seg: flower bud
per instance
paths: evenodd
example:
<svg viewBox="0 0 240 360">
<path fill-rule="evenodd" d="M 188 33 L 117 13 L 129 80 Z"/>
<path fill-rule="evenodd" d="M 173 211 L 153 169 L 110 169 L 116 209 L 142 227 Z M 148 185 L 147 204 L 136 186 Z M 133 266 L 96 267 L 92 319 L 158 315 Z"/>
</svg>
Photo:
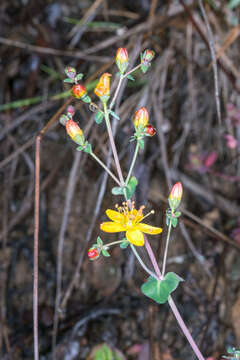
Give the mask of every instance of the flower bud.
<svg viewBox="0 0 240 360">
<path fill-rule="evenodd" d="M 147 126 L 149 118 L 148 112 L 146 108 L 145 107 L 141 107 L 140 109 L 136 111 L 133 121 L 134 124 L 136 128 L 140 127 L 145 128 Z"/>
<path fill-rule="evenodd" d="M 141 56 L 141 69 L 143 72 L 143 73 L 147 72 L 148 68 L 151 66 L 151 62 L 155 55 L 155 52 L 151 50 L 147 50 L 149 49 L 145 50 L 143 54 Z"/>
<path fill-rule="evenodd" d="M 83 145 L 84 143 L 84 137 L 83 132 L 76 122 L 71 119 L 67 121 L 66 126 L 66 130 L 68 134 L 74 142 L 75 142 L 80 145 Z"/>
<path fill-rule="evenodd" d="M 94 93 L 104 101 L 108 100 L 108 99 L 110 95 L 110 80 L 111 74 L 107 73 L 104 73 L 100 78 L 98 83 L 94 90 Z"/>
<path fill-rule="evenodd" d="M 82 85 L 81 84 L 77 84 L 73 86 L 71 90 L 72 96 L 74 96 L 76 98 L 80 99 L 86 96 L 87 92 L 86 88 Z"/>
<path fill-rule="evenodd" d="M 128 53 L 126 49 L 127 48 L 118 48 L 116 55 L 116 59 L 115 60 L 118 67 L 121 73 L 123 74 L 127 68 L 128 64 Z"/>
<path fill-rule="evenodd" d="M 97 247 L 91 247 L 88 251 L 88 257 L 90 260 L 94 260 L 98 259 L 100 255 L 99 251 Z"/>
<path fill-rule="evenodd" d="M 67 107 L 67 115 L 68 113 L 69 117 L 72 117 L 74 115 L 75 111 L 74 107 L 70 105 Z"/>
<path fill-rule="evenodd" d="M 146 134 L 152 137 L 153 136 L 156 134 L 156 129 L 150 124 L 149 123 L 146 127 Z"/>
<path fill-rule="evenodd" d="M 76 75 L 76 69 L 72 67 L 67 67 L 66 66 L 65 71 L 66 74 L 69 78 L 74 79 Z"/>
<path fill-rule="evenodd" d="M 151 50 L 147 49 L 148 50 L 145 50 L 142 57 L 142 61 L 145 62 L 151 62 L 155 55 L 155 52 Z"/>
<path fill-rule="evenodd" d="M 175 210 L 179 205 L 180 204 L 183 192 L 183 190 L 181 182 L 177 182 L 172 188 L 168 199 L 169 203 L 170 206 L 172 210 Z"/>
</svg>

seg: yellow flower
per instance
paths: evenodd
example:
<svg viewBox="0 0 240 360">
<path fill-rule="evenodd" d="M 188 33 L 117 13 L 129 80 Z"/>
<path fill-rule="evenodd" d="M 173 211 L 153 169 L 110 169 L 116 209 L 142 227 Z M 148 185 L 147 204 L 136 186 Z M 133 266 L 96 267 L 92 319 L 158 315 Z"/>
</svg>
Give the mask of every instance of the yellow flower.
<svg viewBox="0 0 240 360">
<path fill-rule="evenodd" d="M 144 246 L 144 237 L 143 233 L 154 235 L 162 233 L 162 228 L 156 227 L 151 226 L 147 224 L 141 222 L 144 218 L 155 211 L 152 211 L 144 217 L 142 212 L 145 206 L 141 206 L 139 210 L 134 209 L 134 203 L 132 209 L 133 210 L 129 210 L 127 203 L 123 203 L 123 207 L 119 207 L 116 205 L 118 212 L 110 209 L 106 210 L 106 215 L 113 221 L 109 222 L 105 222 L 100 225 L 101 230 L 111 233 L 120 232 L 126 232 L 126 237 L 129 242 L 137 246 Z"/>
</svg>

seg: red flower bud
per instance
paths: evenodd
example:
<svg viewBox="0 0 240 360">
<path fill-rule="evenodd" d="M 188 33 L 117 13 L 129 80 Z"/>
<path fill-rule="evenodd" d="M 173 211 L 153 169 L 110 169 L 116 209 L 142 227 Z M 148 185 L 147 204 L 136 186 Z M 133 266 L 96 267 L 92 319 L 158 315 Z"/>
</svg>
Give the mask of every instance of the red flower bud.
<svg viewBox="0 0 240 360">
<path fill-rule="evenodd" d="M 97 260 L 95 259 L 99 258 L 100 254 L 98 249 L 95 247 L 93 247 L 89 249 L 88 252 L 88 258 L 91 260 Z"/>
<path fill-rule="evenodd" d="M 151 50 L 148 49 L 144 51 L 142 58 L 142 62 L 147 62 L 147 63 L 151 62 L 155 55 L 155 52 Z"/>
<path fill-rule="evenodd" d="M 150 124 L 149 123 L 146 127 L 146 134 L 147 134 L 152 137 L 153 136 L 156 134 L 156 129 Z"/>
<path fill-rule="evenodd" d="M 136 111 L 133 121 L 133 122 L 136 128 L 139 128 L 137 127 L 142 126 L 144 129 L 147 126 L 149 118 L 148 112 L 146 108 L 144 107 L 143 107 Z"/>
<path fill-rule="evenodd" d="M 107 73 L 104 73 L 100 78 L 97 85 L 94 90 L 94 93 L 100 98 L 104 96 L 109 97 L 110 95 L 110 80 L 111 74 Z"/>
<path fill-rule="evenodd" d="M 73 86 L 71 90 L 72 95 L 77 98 L 80 99 L 86 95 L 87 94 L 87 90 L 86 89 L 83 85 L 79 84 L 77 84 Z"/>
<path fill-rule="evenodd" d="M 74 142 L 75 142 L 80 145 L 82 145 L 84 141 L 83 131 L 81 129 L 76 122 L 71 119 L 66 122 L 66 130 L 68 134 Z"/>
<path fill-rule="evenodd" d="M 122 74 L 124 73 L 128 65 L 128 53 L 126 49 L 127 48 L 119 48 L 117 51 L 116 55 L 116 59 L 115 60 L 117 65 L 119 69 Z"/>
<path fill-rule="evenodd" d="M 170 207 L 174 210 L 178 207 L 181 201 L 182 196 L 183 192 L 183 188 L 181 182 L 177 182 L 172 188 L 168 199 Z"/>
<path fill-rule="evenodd" d="M 68 114 L 72 117 L 74 115 L 75 111 L 74 107 L 70 105 L 67 107 L 67 114 Z"/>
</svg>

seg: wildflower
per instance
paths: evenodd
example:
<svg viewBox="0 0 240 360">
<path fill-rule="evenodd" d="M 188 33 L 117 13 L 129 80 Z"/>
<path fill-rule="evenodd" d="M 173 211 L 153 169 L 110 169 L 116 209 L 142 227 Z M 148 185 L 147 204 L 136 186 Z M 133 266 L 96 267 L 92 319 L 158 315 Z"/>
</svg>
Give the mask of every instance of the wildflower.
<svg viewBox="0 0 240 360">
<path fill-rule="evenodd" d="M 68 134 L 74 142 L 75 142 L 80 145 L 83 145 L 84 143 L 84 137 L 83 132 L 76 122 L 71 119 L 66 122 L 66 130 Z"/>
<path fill-rule="evenodd" d="M 98 83 L 94 90 L 94 92 L 97 96 L 101 98 L 102 101 L 107 101 L 110 95 L 110 78 L 111 74 L 107 73 L 104 73 L 100 78 Z"/>
<path fill-rule="evenodd" d="M 116 56 L 115 60 L 118 67 L 121 73 L 123 74 L 127 68 L 128 64 L 128 53 L 126 49 L 127 48 L 118 48 L 116 55 Z"/>
<path fill-rule="evenodd" d="M 156 130 L 152 125 L 148 124 L 146 127 L 146 134 L 152 137 L 153 136 L 156 134 Z"/>
<path fill-rule="evenodd" d="M 147 126 L 149 118 L 148 112 L 146 108 L 145 107 L 141 107 L 140 109 L 136 111 L 133 121 L 134 124 L 137 130 L 138 126 L 139 127 L 145 128 Z"/>
<path fill-rule="evenodd" d="M 76 98 L 80 99 L 85 97 L 87 93 L 87 92 L 86 88 L 82 85 L 81 84 L 77 84 L 73 86 L 71 90 L 72 95 Z"/>
<path fill-rule="evenodd" d="M 90 260 L 94 260 L 98 259 L 100 255 L 99 251 L 97 247 L 91 247 L 88 251 L 88 257 Z"/>
<path fill-rule="evenodd" d="M 169 204 L 172 210 L 174 211 L 179 205 L 181 201 L 183 190 L 181 182 L 177 182 L 172 188 L 168 199 L 169 200 Z"/>
<path fill-rule="evenodd" d="M 153 210 L 148 214 L 144 216 L 142 212 L 145 206 L 141 206 L 139 210 L 135 210 L 134 203 L 132 203 L 132 208 L 130 211 L 126 202 L 124 202 L 121 207 L 116 204 L 117 211 L 112 210 L 110 209 L 106 210 L 106 215 L 113 221 L 109 222 L 105 222 L 100 225 L 101 230 L 111 233 L 120 232 L 126 232 L 126 237 L 129 242 L 137 246 L 144 246 L 144 237 L 143 233 L 154 235 L 162 233 L 162 228 L 156 227 L 151 226 L 147 224 L 141 222 L 145 217 L 154 212 Z"/>
</svg>

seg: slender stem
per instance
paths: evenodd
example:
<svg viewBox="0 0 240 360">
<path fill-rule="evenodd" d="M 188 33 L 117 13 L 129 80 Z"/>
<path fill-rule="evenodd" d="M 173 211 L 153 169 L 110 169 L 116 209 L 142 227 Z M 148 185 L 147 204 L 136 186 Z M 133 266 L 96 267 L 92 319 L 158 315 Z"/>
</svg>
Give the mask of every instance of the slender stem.
<svg viewBox="0 0 240 360">
<path fill-rule="evenodd" d="M 118 156 L 115 144 L 110 123 L 108 111 L 106 102 L 105 104 L 104 102 L 104 110 L 105 120 L 108 132 L 110 143 L 111 145 L 114 158 L 118 174 L 121 185 L 121 187 L 124 187 L 124 181 L 121 168 L 120 165 Z"/>
<path fill-rule="evenodd" d="M 128 173 L 127 178 L 125 182 L 126 186 L 127 185 L 131 176 L 136 160 L 139 149 L 139 143 L 137 142 L 134 154 L 130 168 Z"/>
<path fill-rule="evenodd" d="M 120 78 L 120 79 L 114 95 L 109 107 L 111 110 L 114 105 L 118 95 L 123 79 L 125 78 L 140 67 L 141 65 L 142 64 L 138 64 L 138 65 L 128 72 L 126 74 L 122 75 L 121 73 Z"/>
<path fill-rule="evenodd" d="M 111 110 L 114 105 L 120 89 L 122 82 L 124 78 L 122 74 L 120 77 L 120 79 L 114 95 L 112 100 L 110 104 L 110 107 L 109 107 Z"/>
<path fill-rule="evenodd" d="M 127 242 L 127 240 L 118 240 L 120 241 L 115 241 L 107 244 L 103 246 L 103 248 L 106 247 L 108 247 L 112 245 L 118 244 L 123 242 Z"/>
<path fill-rule="evenodd" d="M 141 67 L 141 63 L 139 64 L 131 70 L 125 74 L 124 74 L 123 78 L 125 78 L 129 75 L 135 71 L 139 68 Z"/>
<path fill-rule="evenodd" d="M 34 340 L 34 360 L 39 360 L 39 354 L 38 331 L 38 258 L 39 236 L 39 212 L 40 190 L 40 156 L 41 134 L 36 139 L 35 167 L 35 195 L 34 218 L 34 258 L 33 281 L 33 318 Z"/>
<path fill-rule="evenodd" d="M 169 305 L 171 308 L 180 327 L 187 339 L 193 350 L 195 354 L 199 360 L 205 360 L 198 347 L 191 335 L 180 314 L 171 296 L 169 296 L 168 301 Z M 149 243 L 146 237 L 145 238 L 145 246 L 153 265 L 155 271 L 158 276 L 158 279 L 162 280 L 163 278 L 157 263 L 155 256 Z"/>
<path fill-rule="evenodd" d="M 169 244 L 171 230 L 172 226 L 171 221 L 168 227 L 168 230 L 166 242 L 164 253 L 163 263 L 162 270 L 162 275 L 164 278 L 166 266 L 167 256 Z"/>
<path fill-rule="evenodd" d="M 104 169 L 113 179 L 120 187 L 121 185 L 121 184 L 117 178 L 105 164 L 104 164 L 93 152 L 89 154 L 104 168 Z"/>
<path fill-rule="evenodd" d="M 141 265 L 148 274 L 153 277 L 157 280 L 159 281 L 159 278 L 149 269 L 148 268 L 144 263 L 138 253 L 133 244 L 130 244 L 131 247 L 134 254 Z"/>
<path fill-rule="evenodd" d="M 202 354 L 194 340 L 190 333 L 181 316 L 171 296 L 169 296 L 168 301 L 169 305 L 171 308 L 177 320 L 180 327 L 187 339 L 193 350 L 195 354 L 199 360 L 205 360 L 205 359 Z"/>
</svg>

